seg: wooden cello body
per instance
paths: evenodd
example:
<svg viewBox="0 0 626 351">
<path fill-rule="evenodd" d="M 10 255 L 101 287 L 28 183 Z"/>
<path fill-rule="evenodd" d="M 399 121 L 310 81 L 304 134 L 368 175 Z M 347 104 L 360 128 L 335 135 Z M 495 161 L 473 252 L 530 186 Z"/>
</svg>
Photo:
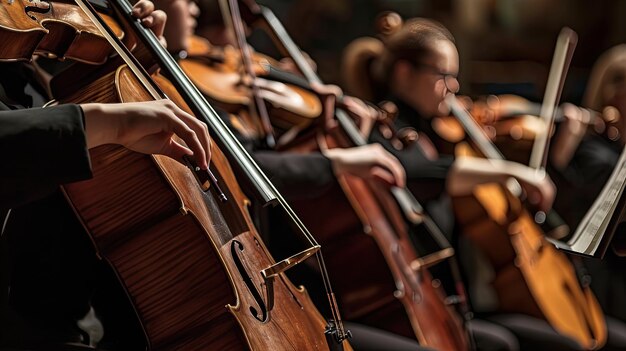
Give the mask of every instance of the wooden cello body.
<svg viewBox="0 0 626 351">
<path fill-rule="evenodd" d="M 212 167 L 228 198 L 226 203 L 220 202 L 210 189 L 205 189 L 191 170 L 174 160 L 158 155 L 146 156 L 118 147 L 105 146 L 94 149 L 91 155 L 94 175 L 92 180 L 71 184 L 64 187 L 71 204 L 96 245 L 99 254 L 112 265 L 133 303 L 151 350 L 329 350 L 323 331 L 326 323 L 304 291 L 292 285 L 282 273 L 271 284 L 262 278 L 261 271 L 275 263 L 257 233 L 247 212 L 248 201 L 239 188 L 235 177 L 223 154 L 213 147 Z M 122 68 L 93 83 L 97 86 L 113 79 L 121 84 L 122 102 L 141 101 L 151 98 L 141 90 L 128 69 Z M 72 102 L 90 101 L 114 102 L 117 98 L 115 93 L 103 94 L 92 86 L 81 90 L 89 95 L 67 97 Z"/>
<path fill-rule="evenodd" d="M 455 212 L 463 231 L 490 261 L 495 272 L 492 284 L 497 294 L 498 312 L 513 313 L 523 313 L 547 320 L 557 331 L 575 340 L 586 349 L 597 349 L 605 343 L 607 333 L 603 313 L 594 295 L 589 287 L 582 287 L 571 262 L 548 241 L 543 233 L 520 202 L 505 189 L 498 185 L 491 184 L 477 187 L 474 192 L 474 200 L 478 200 L 480 205 L 467 203 L 468 198 L 454 202 Z"/>
<path fill-rule="evenodd" d="M 570 261 L 549 242 L 520 199 L 512 193 L 510 189 L 499 184 L 484 184 L 476 187 L 471 195 L 457 199 L 453 202 L 457 219 L 463 233 L 469 237 L 488 259 L 495 272 L 492 285 L 497 295 L 498 312 L 521 313 L 545 319 L 559 332 L 571 338 L 587 349 L 597 349 L 606 343 L 607 332 L 603 313 L 595 297 L 588 286 L 582 286 Z M 504 158 L 482 132 L 471 117 L 463 110 L 454 97 L 450 97 L 446 100 L 478 151 L 474 152 L 466 143 L 457 144 L 457 154 L 463 156 L 488 156 L 493 159 Z"/>
<path fill-rule="evenodd" d="M 383 184 L 349 175 L 338 177 L 338 185 L 318 198 L 292 202 L 303 221 L 317 237 L 327 252 L 327 264 L 336 274 L 333 283 L 342 314 L 346 319 L 370 325 L 418 340 L 420 344 L 440 350 L 467 350 L 471 347 L 462 320 L 452 306 L 446 305 L 444 292 L 439 281 L 433 278 L 412 245 L 406 223 L 395 201 Z M 338 128 L 325 132 L 323 147 L 347 147 L 350 143 Z M 333 219 L 327 223 L 320 223 L 320 216 Z"/>
<path fill-rule="evenodd" d="M 316 246 L 276 264 L 258 235 L 248 212 L 249 200 L 244 196 L 225 156 L 217 147 L 213 147 L 212 173 L 200 170 L 188 159 L 185 165 L 164 156 L 138 154 L 121 147 L 102 146 L 90 151 L 94 179 L 66 185 L 63 191 L 92 240 L 99 255 L 110 263 L 132 303 L 151 350 L 310 350 L 352 350 L 342 338 L 336 342 L 325 333 L 329 324 L 317 310 L 304 290 L 291 284 L 282 271 L 314 254 L 320 247 Z M 186 108 L 176 89 L 164 79 L 156 77 L 158 84 L 149 79 L 110 32 L 107 40 L 115 45 L 125 65 L 111 63 L 101 68 L 102 76 L 71 88 L 66 87 L 56 97 L 59 101 L 77 103 L 95 102 L 104 103 L 146 101 L 162 97 L 164 89 L 182 108 Z M 96 23 L 105 24 L 85 2 L 78 2 Z M 158 43 L 155 37 L 137 23 L 148 39 Z"/>
</svg>

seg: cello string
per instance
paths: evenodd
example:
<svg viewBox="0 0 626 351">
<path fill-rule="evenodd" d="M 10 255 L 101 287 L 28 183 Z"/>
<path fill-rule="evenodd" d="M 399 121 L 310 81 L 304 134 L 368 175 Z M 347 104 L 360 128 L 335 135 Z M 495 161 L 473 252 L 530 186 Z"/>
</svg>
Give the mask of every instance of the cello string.
<svg viewBox="0 0 626 351">
<path fill-rule="evenodd" d="M 198 107 L 203 108 L 201 116 L 206 118 L 207 123 L 217 130 L 219 136 L 228 139 L 230 150 L 240 155 L 237 159 L 243 162 L 242 168 L 249 171 L 252 181 L 257 178 L 264 191 L 263 196 L 268 202 L 276 199 L 290 218 L 294 222 L 311 246 L 319 246 L 315 239 L 284 199 L 250 156 L 243 148 L 223 122 L 217 115 L 196 88 L 189 80 L 169 53 L 162 47 L 153 33 L 141 25 L 137 19 L 134 28 L 138 30 L 138 34 L 143 34 L 142 38 L 151 42 L 149 48 L 154 49 L 158 54 L 158 58 L 163 59 L 166 64 L 162 65 L 163 69 L 172 69 L 174 77 L 182 78 L 179 82 L 190 96 L 194 98 L 193 102 L 202 103 Z M 94 23 L 100 23 L 99 30 L 109 34 L 105 36 L 123 58 L 128 60 L 129 67 L 134 65 L 139 76 L 147 88 L 151 87 L 156 96 L 160 96 L 154 82 L 146 78 L 148 74 L 136 62 L 136 58 L 129 53 L 127 48 L 119 43 L 119 40 L 110 34 L 110 29 L 101 23 L 102 19 L 98 16 L 93 8 L 83 0 L 75 0 L 90 17 Z M 316 253 L 320 267 L 325 289 L 327 294 L 333 302 L 330 307 L 336 322 L 335 327 L 339 329 L 338 338 L 340 342 L 347 337 L 338 310 L 330 282 L 329 276 L 319 249 Z M 114 2 L 122 9 L 126 16 L 132 17 L 130 7 L 127 1 L 122 0 Z"/>
</svg>

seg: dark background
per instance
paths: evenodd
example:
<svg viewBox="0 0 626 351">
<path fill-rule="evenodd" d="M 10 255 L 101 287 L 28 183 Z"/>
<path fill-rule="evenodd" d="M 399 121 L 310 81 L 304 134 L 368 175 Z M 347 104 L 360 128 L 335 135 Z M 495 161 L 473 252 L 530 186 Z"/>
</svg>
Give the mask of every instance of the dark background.
<svg viewBox="0 0 626 351">
<path fill-rule="evenodd" d="M 578 33 L 579 39 L 563 94 L 563 101 L 579 103 L 585 88 L 590 69 L 599 55 L 612 46 L 626 41 L 626 24 L 623 19 L 626 14 L 626 1 L 613 0 L 399 0 L 262 0 L 258 2 L 271 8 L 281 20 L 296 43 L 317 62 L 319 73 L 324 81 L 341 85 L 340 71 L 342 50 L 353 40 L 359 37 L 375 35 L 374 21 L 377 14 L 385 10 L 395 10 L 405 19 L 413 17 L 425 17 L 438 20 L 448 27 L 456 38 L 461 58 L 460 80 L 462 85 L 461 93 L 472 96 L 494 93 L 516 93 L 536 101 L 542 97 L 556 39 L 561 27 L 568 26 Z M 259 51 L 272 51 L 265 45 L 256 45 Z"/>
</svg>

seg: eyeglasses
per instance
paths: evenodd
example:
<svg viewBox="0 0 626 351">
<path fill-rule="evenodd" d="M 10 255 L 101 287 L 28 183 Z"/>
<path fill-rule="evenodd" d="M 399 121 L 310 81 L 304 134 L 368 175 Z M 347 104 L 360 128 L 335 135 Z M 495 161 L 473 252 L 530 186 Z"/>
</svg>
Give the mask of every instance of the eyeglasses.
<svg viewBox="0 0 626 351">
<path fill-rule="evenodd" d="M 444 80 L 444 84 L 446 88 L 450 93 L 455 94 L 459 92 L 460 88 L 460 84 L 456 76 L 448 73 L 442 72 L 437 68 L 433 66 L 425 64 L 419 63 L 414 63 L 414 67 L 418 69 L 426 70 L 431 73 L 440 76 Z"/>
</svg>

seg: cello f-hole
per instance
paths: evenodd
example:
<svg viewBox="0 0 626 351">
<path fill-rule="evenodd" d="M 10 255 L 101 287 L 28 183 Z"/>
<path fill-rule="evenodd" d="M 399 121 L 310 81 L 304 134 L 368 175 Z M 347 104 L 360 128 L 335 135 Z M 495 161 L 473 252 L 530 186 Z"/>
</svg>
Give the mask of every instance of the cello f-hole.
<svg viewBox="0 0 626 351">
<path fill-rule="evenodd" d="M 246 270 L 237 252 L 243 252 L 245 246 L 240 242 L 233 239 L 231 246 L 231 252 L 233 260 L 240 274 L 248 289 L 259 306 L 259 310 L 253 307 L 250 307 L 250 311 L 255 318 L 261 322 L 267 322 L 269 319 L 269 312 L 273 304 L 273 283 L 272 279 L 265 279 L 266 293 L 268 303 L 266 304 L 258 290 L 256 288 L 250 276 Z"/>
</svg>

